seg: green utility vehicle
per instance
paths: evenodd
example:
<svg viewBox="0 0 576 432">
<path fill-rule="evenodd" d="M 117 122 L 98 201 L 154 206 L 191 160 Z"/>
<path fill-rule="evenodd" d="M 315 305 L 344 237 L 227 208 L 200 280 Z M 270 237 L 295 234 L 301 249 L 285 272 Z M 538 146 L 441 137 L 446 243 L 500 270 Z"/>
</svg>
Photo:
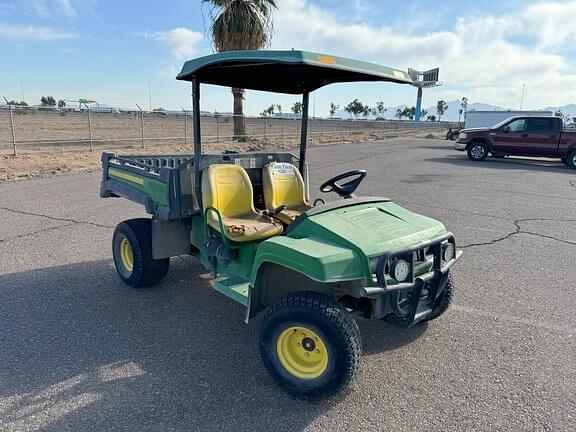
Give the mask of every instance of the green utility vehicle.
<svg viewBox="0 0 576 432">
<path fill-rule="evenodd" d="M 442 223 L 411 212 L 382 197 L 357 197 L 353 194 L 367 173 L 361 170 L 349 171 L 328 180 L 319 189 L 325 193 L 334 192 L 342 198 L 326 204 L 323 200 L 309 201 L 306 154 L 309 93 L 330 83 L 361 81 L 385 81 L 404 84 L 411 82 L 407 73 L 379 65 L 332 56 L 295 50 L 227 52 L 187 61 L 177 79 L 193 82 L 194 155 L 140 156 L 123 156 L 103 153 L 102 197 L 124 197 L 142 204 L 151 218 L 126 220 L 117 226 L 113 236 L 113 256 L 118 275 L 128 285 L 136 288 L 157 284 L 167 275 L 171 257 L 187 254 L 197 257 L 215 278 L 214 289 L 246 307 L 245 322 L 263 312 L 259 346 L 264 364 L 276 381 L 288 392 L 301 397 L 316 397 L 337 392 L 349 383 L 358 369 L 361 355 L 361 337 L 354 316 L 383 320 L 405 328 L 439 317 L 449 306 L 454 290 L 448 271 L 460 256 L 453 236 Z M 302 95 L 301 145 L 298 155 L 286 152 L 202 154 L 200 123 L 200 83 Z"/>
</svg>

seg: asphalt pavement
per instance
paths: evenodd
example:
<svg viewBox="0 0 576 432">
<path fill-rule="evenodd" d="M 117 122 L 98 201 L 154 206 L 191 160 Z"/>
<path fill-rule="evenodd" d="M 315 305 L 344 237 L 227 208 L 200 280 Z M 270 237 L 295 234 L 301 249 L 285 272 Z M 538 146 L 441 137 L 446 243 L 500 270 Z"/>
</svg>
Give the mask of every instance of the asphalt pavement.
<svg viewBox="0 0 576 432">
<path fill-rule="evenodd" d="M 341 395 L 315 402 L 296 400 L 284 393 L 267 374 L 258 355 L 259 318 L 245 326 L 242 307 L 213 290 L 207 272 L 190 257 L 173 258 L 168 277 L 154 289 L 136 290 L 125 287 L 114 272 L 111 256 L 111 237 L 115 224 L 127 218 L 144 216 L 143 208 L 124 199 L 99 199 L 100 173 L 69 175 L 0 184 L 0 431 L 416 431 L 573 431 L 576 427 L 576 210 L 576 174 L 554 160 L 490 159 L 480 163 L 469 162 L 464 154 L 451 149 L 451 141 L 397 139 L 385 141 L 312 148 L 309 153 L 312 197 L 320 196 L 318 185 L 331 176 L 358 167 L 369 172 L 358 194 L 386 196 L 411 210 L 439 219 L 454 233 L 465 254 L 452 272 L 456 283 L 455 304 L 442 318 L 405 331 L 382 322 L 359 319 L 364 348 L 363 362 L 355 382 Z"/>
</svg>

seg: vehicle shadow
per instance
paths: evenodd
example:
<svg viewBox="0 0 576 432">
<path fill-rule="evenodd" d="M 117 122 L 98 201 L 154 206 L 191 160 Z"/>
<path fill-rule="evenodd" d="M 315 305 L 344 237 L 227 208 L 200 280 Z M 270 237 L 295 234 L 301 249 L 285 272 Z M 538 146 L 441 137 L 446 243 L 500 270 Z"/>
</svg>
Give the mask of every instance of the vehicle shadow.
<svg viewBox="0 0 576 432">
<path fill-rule="evenodd" d="M 566 174 L 573 175 L 575 172 L 567 167 L 559 160 L 543 159 L 536 159 L 513 157 L 507 157 L 502 159 L 490 157 L 481 162 L 474 162 L 467 159 L 464 153 L 460 155 L 454 155 L 442 157 L 427 158 L 423 160 L 433 162 L 460 166 L 499 170 L 520 170 L 524 171 L 528 170 L 536 172 L 550 172 L 560 174 Z"/>
<path fill-rule="evenodd" d="M 111 260 L 85 262 L 0 276 L 3 300 L 0 304 L 2 322 L 0 360 L 0 429 L 57 431 L 66 430 L 236 430 L 303 430 L 316 418 L 349 396 L 349 391 L 332 398 L 314 402 L 297 400 L 284 393 L 269 376 L 261 363 L 258 350 L 259 318 L 245 326 L 242 307 L 214 291 L 199 264 L 189 258 L 172 259 L 172 268 L 167 278 L 154 289 L 130 289 L 123 285 L 115 274 Z M 373 353 L 394 349 L 415 339 L 422 330 L 415 329 L 402 332 L 385 323 L 360 320 L 366 353 Z"/>
<path fill-rule="evenodd" d="M 417 340 L 427 329 L 429 323 L 424 323 L 418 324 L 413 327 L 406 329 L 398 327 L 383 321 L 375 320 L 359 319 L 357 321 L 362 335 L 363 353 L 369 355 L 394 350 L 410 344 Z"/>
</svg>

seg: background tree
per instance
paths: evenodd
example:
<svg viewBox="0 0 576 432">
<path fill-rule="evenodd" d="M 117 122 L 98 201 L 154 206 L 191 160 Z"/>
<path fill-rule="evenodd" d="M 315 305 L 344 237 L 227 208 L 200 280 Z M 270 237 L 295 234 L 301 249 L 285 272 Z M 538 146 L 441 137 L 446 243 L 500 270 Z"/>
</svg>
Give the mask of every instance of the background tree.
<svg viewBox="0 0 576 432">
<path fill-rule="evenodd" d="M 66 102 L 62 99 L 60 99 L 57 104 L 58 108 L 62 108 L 66 107 Z"/>
<path fill-rule="evenodd" d="M 42 106 L 47 106 L 52 107 L 56 106 L 56 100 L 51 96 L 42 96 L 40 100 Z"/>
<path fill-rule="evenodd" d="M 436 121 L 436 116 L 434 115 L 428 115 L 427 117 L 427 121 L 434 122 Z"/>
<path fill-rule="evenodd" d="M 296 114 L 301 114 L 302 112 L 303 104 L 300 102 L 294 102 L 291 108 L 291 111 Z"/>
<path fill-rule="evenodd" d="M 397 118 L 401 121 L 405 113 L 403 112 L 405 111 L 399 108 L 396 110 L 395 117 Z"/>
<path fill-rule="evenodd" d="M 460 106 L 459 113 L 458 123 L 460 123 L 460 119 L 462 114 L 464 115 L 464 120 L 466 117 L 468 103 L 468 99 L 466 97 L 462 97 Z"/>
<path fill-rule="evenodd" d="M 361 103 L 358 99 L 354 99 L 353 101 L 349 103 L 345 108 L 344 106 L 344 110 L 350 114 L 354 115 L 355 119 L 356 118 L 361 114 L 365 114 L 369 109 L 369 107 Z"/>
<path fill-rule="evenodd" d="M 340 105 L 335 104 L 331 102 L 329 111 L 330 117 L 333 117 L 336 112 L 340 107 Z"/>
<path fill-rule="evenodd" d="M 203 4 L 208 2 L 211 6 L 209 14 L 211 23 L 210 30 L 214 47 L 219 52 L 235 50 L 255 50 L 265 48 L 271 37 L 272 31 L 271 12 L 276 6 L 275 0 L 202 0 Z M 232 92 L 234 99 L 234 139 L 245 141 L 245 129 L 243 107 L 244 89 L 232 88 Z"/>
<path fill-rule="evenodd" d="M 261 116 L 271 116 L 274 114 L 276 107 L 277 106 L 273 104 L 269 106 L 269 107 L 262 111 Z"/>
<path fill-rule="evenodd" d="M 382 101 L 377 101 L 379 102 L 376 102 L 375 112 L 374 113 L 376 116 L 376 120 L 383 120 L 384 118 L 384 114 L 387 110 L 387 109 Z"/>
<path fill-rule="evenodd" d="M 443 100 L 438 100 L 440 101 L 437 101 L 436 111 L 438 116 L 438 122 L 440 122 L 442 117 L 448 108 L 448 104 Z"/>
<path fill-rule="evenodd" d="M 12 100 L 8 102 L 8 105 L 19 106 L 28 106 L 28 104 L 24 101 L 16 102 L 18 101 Z"/>
<path fill-rule="evenodd" d="M 416 109 L 413 105 L 412 107 L 405 107 L 405 108 L 401 110 L 401 117 L 399 118 L 405 117 L 409 119 L 411 122 L 415 117 Z"/>
<path fill-rule="evenodd" d="M 420 113 L 420 118 L 425 118 L 427 116 L 428 112 L 428 110 L 426 109 L 422 109 Z"/>
<path fill-rule="evenodd" d="M 275 105 L 278 112 L 279 113 L 281 114 L 282 112 L 282 106 L 279 104 L 277 104 Z"/>
</svg>

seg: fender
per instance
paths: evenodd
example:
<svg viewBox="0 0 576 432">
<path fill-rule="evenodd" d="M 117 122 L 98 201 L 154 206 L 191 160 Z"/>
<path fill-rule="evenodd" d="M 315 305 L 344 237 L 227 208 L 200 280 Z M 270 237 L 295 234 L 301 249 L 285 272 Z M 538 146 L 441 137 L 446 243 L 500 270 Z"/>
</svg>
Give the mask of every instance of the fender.
<svg viewBox="0 0 576 432">
<path fill-rule="evenodd" d="M 361 288 L 365 285 L 367 274 L 369 270 L 367 264 L 363 266 L 366 257 L 360 255 L 356 251 L 314 238 L 302 238 L 298 239 L 284 236 L 271 238 L 261 243 L 257 249 L 250 281 L 249 302 L 246 319 L 251 318 L 265 308 L 291 292 L 307 290 L 320 292 L 337 297 L 344 295 L 360 296 Z"/>
</svg>

